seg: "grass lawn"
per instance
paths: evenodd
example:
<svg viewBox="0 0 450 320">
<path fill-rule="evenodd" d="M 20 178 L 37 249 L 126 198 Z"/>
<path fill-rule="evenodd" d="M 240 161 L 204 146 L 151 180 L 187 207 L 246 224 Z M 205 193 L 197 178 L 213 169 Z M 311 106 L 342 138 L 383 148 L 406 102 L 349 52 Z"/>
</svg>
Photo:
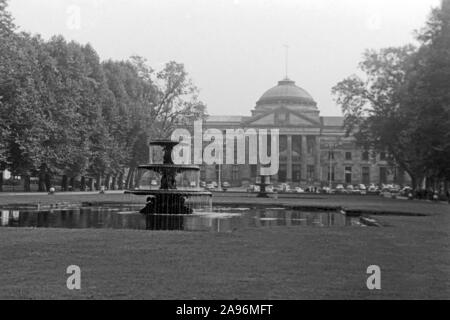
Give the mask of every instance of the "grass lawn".
<svg viewBox="0 0 450 320">
<path fill-rule="evenodd" d="M 336 228 L 276 227 L 244 230 L 229 234 L 100 230 L 17 229 L 9 228 L 0 229 L 0 298 L 40 299 L 45 298 L 80 299 L 125 299 L 129 298 L 158 299 L 377 299 L 385 298 L 450 299 L 450 213 L 447 205 L 373 198 L 366 201 L 336 198 L 326 199 L 279 199 L 277 204 L 288 204 L 316 202 L 344 204 L 355 208 L 359 206 L 367 209 L 400 208 L 410 211 L 406 206 L 420 207 L 420 211 L 429 216 L 378 216 L 379 220 L 389 226 L 381 228 Z M 69 291 L 66 287 L 66 268 L 70 265 L 79 265 L 82 271 L 82 291 Z M 369 265 L 379 265 L 382 271 L 382 291 L 369 291 L 366 287 L 366 270 Z M 216 202 L 226 204 L 232 201 L 226 197 L 218 197 Z M 257 200 L 243 197 L 235 200 L 252 202 Z M 0 196 L 0 203 L 12 203 L 4 197 Z"/>
</svg>

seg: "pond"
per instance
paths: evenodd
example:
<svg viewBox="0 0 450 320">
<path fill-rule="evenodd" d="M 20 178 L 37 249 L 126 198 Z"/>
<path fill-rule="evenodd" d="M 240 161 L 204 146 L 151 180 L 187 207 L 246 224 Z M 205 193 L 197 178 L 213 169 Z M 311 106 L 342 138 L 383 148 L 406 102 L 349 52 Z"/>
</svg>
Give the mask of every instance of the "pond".
<svg viewBox="0 0 450 320">
<path fill-rule="evenodd" d="M 349 217 L 337 212 L 308 212 L 292 210 L 285 208 L 233 208 L 215 207 L 212 211 L 204 212 L 197 212 L 191 215 L 143 215 L 138 212 L 141 206 L 133 204 L 125 205 L 117 205 L 109 204 L 105 206 L 70 208 L 39 211 L 25 210 L 1 210 L 0 227 L 35 228 L 91 229 L 120 229 L 143 230 L 166 230 L 224 232 L 230 232 L 250 228 L 262 228 L 296 226 L 319 227 L 365 227 L 364 219 L 357 217 Z"/>
</svg>

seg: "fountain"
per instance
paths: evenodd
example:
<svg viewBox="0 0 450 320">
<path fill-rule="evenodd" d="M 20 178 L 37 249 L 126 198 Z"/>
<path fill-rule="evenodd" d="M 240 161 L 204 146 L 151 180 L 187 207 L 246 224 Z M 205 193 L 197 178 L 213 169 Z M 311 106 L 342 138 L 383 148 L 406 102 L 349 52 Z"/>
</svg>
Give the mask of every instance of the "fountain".
<svg viewBox="0 0 450 320">
<path fill-rule="evenodd" d="M 157 146 L 162 147 L 163 155 L 163 164 L 149 164 L 139 166 L 139 170 L 144 170 L 148 173 L 141 176 L 141 181 L 149 183 L 144 187 L 140 186 L 134 190 L 128 191 L 124 193 L 143 196 L 147 196 L 147 204 L 140 212 L 147 215 L 186 215 L 191 214 L 196 210 L 204 209 L 211 210 L 212 202 L 212 194 L 200 188 L 200 169 L 198 166 L 184 165 L 177 165 L 173 163 L 172 156 L 173 148 L 180 143 L 168 140 L 158 140 L 150 143 L 150 146 Z"/>
<path fill-rule="evenodd" d="M 270 181 L 270 176 L 266 176 L 262 175 L 260 177 L 260 182 L 257 181 L 256 185 L 260 187 L 260 190 L 257 196 L 259 198 L 269 198 L 267 190 L 267 187 L 271 186 Z"/>
</svg>

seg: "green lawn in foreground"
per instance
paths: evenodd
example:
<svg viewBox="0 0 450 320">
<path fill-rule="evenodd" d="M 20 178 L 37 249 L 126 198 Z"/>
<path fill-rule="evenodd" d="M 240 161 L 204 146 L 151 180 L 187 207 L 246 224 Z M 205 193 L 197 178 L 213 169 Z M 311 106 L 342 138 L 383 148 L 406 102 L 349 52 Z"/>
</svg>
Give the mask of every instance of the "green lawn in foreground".
<svg viewBox="0 0 450 320">
<path fill-rule="evenodd" d="M 0 298 L 22 298 L 26 299 L 47 298 L 95 298 L 195 299 L 332 299 L 429 298 L 450 299 L 450 216 L 445 205 L 416 202 L 428 210 L 429 217 L 379 216 L 379 220 L 389 226 L 382 228 L 334 228 L 280 227 L 245 230 L 229 234 L 99 230 L 0 229 Z M 82 268 L 82 290 L 77 292 L 66 290 L 66 267 L 73 264 Z M 380 265 L 382 272 L 382 290 L 373 292 L 366 288 L 366 268 L 373 264 Z M 380 206 L 393 203 L 378 199 Z M 368 206 L 375 206 L 377 199 L 371 199 Z M 351 205 L 362 205 L 363 201 L 358 199 Z M 218 202 L 227 202 L 226 198 L 220 198 Z"/>
</svg>

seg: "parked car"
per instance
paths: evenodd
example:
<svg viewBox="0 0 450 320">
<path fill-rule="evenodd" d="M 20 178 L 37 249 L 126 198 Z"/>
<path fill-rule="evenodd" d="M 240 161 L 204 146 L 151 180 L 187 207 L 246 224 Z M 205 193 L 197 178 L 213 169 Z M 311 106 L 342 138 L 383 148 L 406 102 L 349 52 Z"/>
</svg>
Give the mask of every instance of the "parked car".
<svg viewBox="0 0 450 320">
<path fill-rule="evenodd" d="M 346 192 L 350 194 L 354 193 L 355 190 L 354 189 L 353 185 L 347 185 L 346 190 Z"/>
<path fill-rule="evenodd" d="M 224 191 L 226 191 L 232 186 L 227 182 L 223 182 L 222 187 Z"/>
<path fill-rule="evenodd" d="M 206 188 L 207 185 L 205 181 L 201 181 L 200 183 L 200 187 L 202 188 Z"/>
<path fill-rule="evenodd" d="M 206 185 L 206 189 L 210 190 L 214 190 L 216 187 L 213 183 L 209 183 Z"/>
<path fill-rule="evenodd" d="M 367 193 L 367 188 L 364 184 L 360 184 L 358 185 L 361 195 L 366 195 Z"/>
<path fill-rule="evenodd" d="M 321 188 L 321 193 L 325 193 L 330 194 L 332 193 L 332 189 L 330 187 L 326 186 Z"/>
<path fill-rule="evenodd" d="M 348 187 L 349 193 L 352 194 L 361 195 L 361 191 L 359 187 L 359 185 L 353 185 L 355 186 L 350 186 Z M 350 191 L 349 188 L 349 187 L 350 187 Z"/>
<path fill-rule="evenodd" d="M 346 193 L 344 186 L 342 184 L 338 184 L 335 189 L 335 192 L 338 193 Z"/>
<path fill-rule="evenodd" d="M 296 193 L 305 193 L 305 190 L 300 187 L 296 187 L 295 190 Z"/>
<path fill-rule="evenodd" d="M 368 190 L 369 193 L 379 193 L 380 191 L 379 187 L 378 186 L 374 184 L 370 184 L 370 185 L 367 190 Z"/>
<path fill-rule="evenodd" d="M 399 193 L 400 193 L 401 196 L 408 197 L 413 190 L 411 187 L 407 186 L 406 186 L 402 188 Z"/>
<path fill-rule="evenodd" d="M 275 189 L 277 192 L 281 192 L 285 193 L 286 192 L 291 192 L 291 188 L 290 188 L 289 184 L 285 183 L 283 183 L 275 187 Z"/>
<path fill-rule="evenodd" d="M 260 192 L 260 187 L 255 185 L 249 185 L 247 189 L 247 192 L 253 193 L 254 192 Z"/>
</svg>

